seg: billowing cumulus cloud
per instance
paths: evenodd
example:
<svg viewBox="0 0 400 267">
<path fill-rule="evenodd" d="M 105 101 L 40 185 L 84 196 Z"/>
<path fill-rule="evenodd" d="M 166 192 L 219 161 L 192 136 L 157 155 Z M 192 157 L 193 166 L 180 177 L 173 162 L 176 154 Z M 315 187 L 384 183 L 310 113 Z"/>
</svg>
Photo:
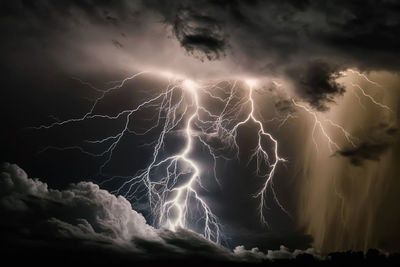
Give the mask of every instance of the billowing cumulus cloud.
<svg viewBox="0 0 400 267">
<path fill-rule="evenodd" d="M 28 178 L 27 174 L 16 165 L 5 163 L 1 165 L 0 182 L 0 212 L 2 216 L 1 231 L 3 239 L 3 245 L 6 243 L 17 250 L 24 249 L 40 250 L 45 248 L 56 251 L 71 250 L 89 254 L 98 250 L 100 254 L 95 262 L 100 262 L 104 256 L 100 253 L 113 254 L 118 259 L 131 261 L 142 260 L 161 260 L 165 259 L 180 260 L 187 258 L 194 259 L 224 261 L 254 261 L 284 259 L 291 259 L 302 253 L 318 255 L 311 251 L 297 251 L 291 252 L 286 248 L 282 246 L 280 250 L 264 253 L 255 248 L 250 251 L 241 246 L 236 248 L 233 252 L 219 245 L 207 240 L 202 236 L 189 230 L 179 229 L 175 232 L 164 229 L 156 229 L 147 224 L 145 218 L 131 208 L 131 204 L 122 196 L 115 196 L 91 182 L 81 182 L 77 184 L 71 184 L 66 190 L 55 190 L 50 188 L 44 183 L 37 179 Z"/>
<path fill-rule="evenodd" d="M 289 251 L 289 249 L 281 245 L 279 250 L 268 250 L 267 253 L 262 252 L 257 248 L 253 248 L 249 250 L 245 249 L 243 246 L 239 246 L 234 249 L 234 253 L 244 259 L 252 260 L 256 259 L 261 260 L 275 261 L 278 260 L 289 260 L 298 259 L 304 256 L 307 256 L 316 260 L 325 260 L 327 259 L 326 255 L 323 255 L 317 252 L 314 248 L 310 248 L 305 250 L 299 250 Z"/>
</svg>

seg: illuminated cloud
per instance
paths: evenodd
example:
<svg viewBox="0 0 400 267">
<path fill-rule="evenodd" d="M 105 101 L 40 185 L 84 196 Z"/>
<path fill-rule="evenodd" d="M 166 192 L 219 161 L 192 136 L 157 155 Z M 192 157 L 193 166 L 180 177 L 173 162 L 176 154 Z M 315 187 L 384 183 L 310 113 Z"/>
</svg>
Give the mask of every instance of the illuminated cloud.
<svg viewBox="0 0 400 267">
<path fill-rule="evenodd" d="M 1 167 L 0 180 L 0 212 L 3 216 L 0 231 L 2 235 L 2 245 L 9 245 L 8 250 L 14 253 L 21 249 L 33 250 L 36 254 L 31 260 L 45 262 L 52 257 L 51 253 L 58 255 L 60 249 L 68 249 L 70 256 L 75 257 L 75 253 L 86 253 L 78 258 L 65 259 L 66 262 L 76 260 L 83 263 L 93 257 L 92 262 L 103 263 L 111 258 L 112 262 L 130 262 L 146 260 L 160 261 L 167 259 L 172 260 L 197 259 L 203 261 L 238 262 L 251 262 L 264 260 L 291 259 L 302 253 L 314 254 L 310 251 L 297 251 L 291 252 L 283 246 L 277 251 L 270 250 L 266 255 L 257 249 L 247 250 L 242 246 L 237 247 L 233 252 L 215 243 L 209 241 L 199 234 L 181 228 L 174 232 L 164 229 L 156 229 L 148 225 L 143 216 L 132 209 L 130 204 L 124 197 L 113 195 L 90 182 L 81 182 L 77 184 L 71 184 L 66 190 L 55 190 L 50 188 L 44 183 L 37 179 L 28 178 L 27 174 L 15 164 L 3 163 Z M 22 254 L 29 255 L 29 251 Z M 15 246 L 16 251 L 12 250 Z"/>
<path fill-rule="evenodd" d="M 7 1 L 3 3 L 4 45 L 15 51 L 9 53 L 6 63 L 11 58 L 27 58 L 45 46 L 50 48 L 43 52 L 57 58 L 60 53 L 70 55 L 62 60 L 58 58 L 54 63 L 71 70 L 96 68 L 106 62 L 115 69 L 123 69 L 164 68 L 196 78 L 213 78 L 233 77 L 244 74 L 259 77 L 280 77 L 293 82 L 293 89 L 318 110 L 326 110 L 336 95 L 343 94 L 343 88 L 333 82 L 338 72 L 350 67 L 365 70 L 397 70 L 398 66 L 394 59 L 400 56 L 397 49 L 400 45 L 399 33 L 400 23 L 395 11 L 400 7 L 396 1 L 367 1 L 360 6 L 352 1 L 328 1 L 322 5 L 319 1 L 292 1 L 288 0 L 276 2 L 250 1 L 212 1 L 206 0 L 194 1 L 182 0 L 171 3 L 155 0 L 145 1 L 121 1 L 117 4 L 104 2 L 92 4 L 69 1 L 42 1 L 31 5 L 23 1 Z M 32 45 L 33 52 L 17 48 L 26 41 L 19 42 L 14 38 L 31 32 L 25 37 Z M 52 36 L 45 40 L 37 36 Z M 13 25 L 18 34 L 10 30 Z M 28 38 L 33 32 L 36 37 Z"/>
</svg>

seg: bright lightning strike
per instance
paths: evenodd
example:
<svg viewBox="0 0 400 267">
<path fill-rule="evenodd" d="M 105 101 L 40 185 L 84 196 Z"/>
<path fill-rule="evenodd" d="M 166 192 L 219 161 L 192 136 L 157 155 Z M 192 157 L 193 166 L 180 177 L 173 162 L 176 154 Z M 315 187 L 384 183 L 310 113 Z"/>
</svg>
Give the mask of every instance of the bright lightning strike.
<svg viewBox="0 0 400 267">
<path fill-rule="evenodd" d="M 273 187 L 273 177 L 277 167 L 280 162 L 285 162 L 286 160 L 280 157 L 278 153 L 278 143 L 276 139 L 269 133 L 265 131 L 263 124 L 260 120 L 256 118 L 255 113 L 255 105 L 253 97 L 253 93 L 254 87 L 256 83 L 254 80 L 246 80 L 246 83 L 249 87 L 248 100 L 250 103 L 250 111 L 246 119 L 236 124 L 231 131 L 231 133 L 234 137 L 235 140 L 237 136 L 237 131 L 240 126 L 246 123 L 251 120 L 257 125 L 259 129 L 258 132 L 257 145 L 249 160 L 256 159 L 257 167 L 257 174 L 266 178 L 265 182 L 261 189 L 255 195 L 255 197 L 260 198 L 259 213 L 260 211 L 260 218 L 263 223 L 267 224 L 266 218 L 264 213 L 265 207 L 265 198 L 268 187 L 270 184 L 272 190 L 273 196 L 276 202 L 282 210 L 288 214 L 286 210 L 279 201 L 277 197 L 276 193 Z M 263 139 L 265 138 L 269 139 L 273 144 L 273 158 L 271 163 L 270 158 L 268 153 L 263 146 Z M 266 164 L 271 168 L 267 173 L 263 174 L 259 172 L 261 168 L 260 163 Z M 235 145 L 238 146 L 236 142 L 236 140 Z"/>
<path fill-rule="evenodd" d="M 273 198 L 282 211 L 289 214 L 279 200 L 274 187 L 273 178 L 280 164 L 287 161 L 279 155 L 279 145 L 277 139 L 265 129 L 262 117 L 258 113 L 255 100 L 257 81 L 253 79 L 246 79 L 244 83 L 225 81 L 207 82 L 195 81 L 167 72 L 157 72 L 143 71 L 119 81 L 113 81 L 114 86 L 104 90 L 99 89 L 90 84 L 79 79 L 77 81 L 95 90 L 99 95 L 94 100 L 88 112 L 81 117 L 57 121 L 48 125 L 39 126 L 34 129 L 46 129 L 96 119 L 123 121 L 122 129 L 104 138 L 84 141 L 87 144 L 101 146 L 103 151 L 95 153 L 82 146 L 56 147 L 50 146 L 44 149 L 76 149 L 83 153 L 103 159 L 98 173 L 105 177 L 104 170 L 112 160 L 114 153 L 121 144 L 121 140 L 128 135 L 146 136 L 157 132 L 156 138 L 151 142 L 143 145 L 152 147 L 152 156 L 147 166 L 131 176 L 111 176 L 104 183 L 117 179 L 123 179 L 122 183 L 113 193 L 123 195 L 134 203 L 145 200 L 149 204 L 154 226 L 159 227 L 166 227 L 172 230 L 179 228 L 188 228 L 199 231 L 209 240 L 220 242 L 222 235 L 221 226 L 217 217 L 212 211 L 202 193 L 205 189 L 203 180 L 211 174 L 194 157 L 200 146 L 212 162 L 211 172 L 215 183 L 220 184 L 217 174 L 217 163 L 220 159 L 227 160 L 234 158 L 239 159 L 240 149 L 238 140 L 240 128 L 248 123 L 256 126 L 255 144 L 249 160 L 256 163 L 255 173 L 264 179 L 262 185 L 254 195 L 259 201 L 259 214 L 262 223 L 268 224 L 265 212 L 266 206 L 267 192 L 271 192 Z M 169 83 L 160 92 L 148 98 L 133 108 L 124 110 L 115 115 L 105 115 L 96 113 L 96 109 L 109 93 L 127 86 L 128 82 L 146 74 L 158 75 L 167 79 Z M 328 134 L 327 125 L 337 129 L 342 133 L 347 142 L 354 146 L 357 139 L 341 126 L 328 119 L 320 119 L 318 114 L 304 104 L 292 99 L 292 105 L 310 114 L 314 120 L 312 135 L 313 142 L 318 150 L 315 134 L 318 128 L 328 142 L 329 148 L 332 152 L 340 149 L 339 144 Z M 152 125 L 144 129 L 137 129 L 135 116 L 145 110 L 153 110 L 154 117 L 147 119 Z M 183 146 L 177 153 L 168 153 L 168 139 L 177 135 L 183 139 Z M 218 108 L 208 108 L 209 100 L 217 103 Z M 298 118 L 290 114 L 279 125 L 283 125 L 289 118 Z M 377 101 L 373 103 L 382 106 Z M 278 86 L 282 85 L 273 81 Z"/>
<path fill-rule="evenodd" d="M 360 90 L 362 94 L 363 95 L 370 100 L 373 104 L 389 111 L 392 112 L 392 110 L 387 106 L 381 103 L 376 100 L 363 89 L 360 85 L 353 83 L 351 83 L 352 86 Z"/>
<path fill-rule="evenodd" d="M 388 106 L 381 103 L 374 98 L 374 97 L 367 93 L 365 89 L 361 87 L 362 86 L 356 83 L 352 82 L 351 81 L 351 85 L 359 90 L 363 96 L 370 100 L 373 104 L 380 107 L 380 108 L 388 110 L 389 112 L 393 112 L 392 111 Z M 356 70 L 351 69 L 347 69 L 347 70 L 340 73 L 345 76 L 346 76 L 347 72 L 349 72 L 356 75 L 371 84 L 377 87 L 382 88 L 383 88 L 383 86 L 377 82 L 370 79 L 364 74 Z M 359 95 L 354 92 L 353 92 L 361 106 L 365 109 L 366 108 L 362 105 Z"/>
<path fill-rule="evenodd" d="M 315 146 L 318 152 L 318 145 L 316 140 L 315 139 L 315 133 L 318 128 L 328 142 L 328 145 L 331 153 L 337 150 L 340 150 L 340 147 L 333 139 L 328 133 L 328 131 L 326 130 L 324 122 L 328 123 L 332 126 L 338 129 L 343 134 L 346 139 L 351 145 L 355 146 L 354 140 L 358 140 L 354 137 L 347 131 L 341 126 L 328 119 L 323 120 L 319 119 L 318 114 L 305 105 L 299 103 L 293 99 L 292 100 L 292 101 L 295 106 L 300 108 L 307 112 L 307 113 L 311 115 L 314 120 L 313 128 L 312 133 L 312 139 Z"/>
<path fill-rule="evenodd" d="M 347 71 L 357 75 L 370 83 L 376 86 L 381 87 L 383 87 L 378 83 L 376 82 L 371 80 L 364 74 L 358 71 L 351 69 L 347 69 Z"/>
<path fill-rule="evenodd" d="M 127 82 L 150 72 L 141 72 L 122 80 L 114 82 L 114 86 L 105 90 L 101 90 L 86 82 L 76 79 L 83 84 L 90 87 L 100 94 L 94 101 L 89 111 L 83 116 L 36 127 L 34 129 L 47 129 L 72 123 L 82 122 L 93 119 L 124 120 L 122 129 L 115 134 L 102 139 L 86 140 L 87 144 L 101 145 L 105 147 L 101 152 L 94 153 L 81 146 L 57 147 L 48 147 L 44 149 L 76 149 L 91 156 L 104 158 L 98 173 L 102 175 L 105 167 L 112 161 L 113 155 L 123 137 L 130 134 L 145 135 L 160 128 L 158 138 L 145 146 L 153 146 L 152 158 L 148 166 L 129 177 L 113 176 L 103 182 L 107 182 L 119 178 L 126 179 L 119 188 L 112 193 L 123 194 L 127 199 L 139 201 L 146 197 L 150 206 L 155 226 L 166 227 L 172 230 L 179 228 L 193 228 L 193 222 L 201 222 L 203 236 L 218 243 L 221 239 L 221 226 L 216 216 L 200 193 L 204 189 L 202 181 L 206 175 L 199 164 L 193 157 L 197 146 L 204 147 L 213 163 L 213 176 L 218 184 L 216 165 L 219 159 L 232 159 L 223 155 L 232 150 L 239 159 L 238 129 L 250 121 L 258 127 L 257 142 L 250 159 L 256 161 L 257 166 L 256 173 L 265 179 L 261 188 L 254 196 L 260 199 L 259 209 L 261 221 L 268 224 L 264 213 L 268 188 L 272 191 L 273 197 L 280 208 L 286 211 L 279 201 L 273 186 L 273 178 L 280 162 L 287 161 L 278 155 L 278 141 L 265 130 L 262 120 L 257 118 L 254 97 L 254 88 L 257 84 L 256 80 L 246 80 L 245 97 L 237 82 L 218 81 L 211 83 L 199 83 L 167 72 L 153 73 L 167 78 L 169 82 L 165 89 L 131 109 L 124 110 L 113 116 L 96 114 L 96 107 L 111 92 L 125 86 Z M 151 127 L 140 131 L 133 128 L 134 117 L 139 111 L 149 108 L 158 110 Z M 182 133 L 185 145 L 180 152 L 169 156 L 165 149 L 168 137 L 177 133 Z M 203 97 L 221 103 L 219 111 L 211 110 L 201 101 Z M 219 147 L 212 146 L 208 141 L 213 138 L 222 141 Z M 264 147 L 272 144 L 272 154 Z M 266 165 L 268 170 L 262 171 Z"/>
</svg>

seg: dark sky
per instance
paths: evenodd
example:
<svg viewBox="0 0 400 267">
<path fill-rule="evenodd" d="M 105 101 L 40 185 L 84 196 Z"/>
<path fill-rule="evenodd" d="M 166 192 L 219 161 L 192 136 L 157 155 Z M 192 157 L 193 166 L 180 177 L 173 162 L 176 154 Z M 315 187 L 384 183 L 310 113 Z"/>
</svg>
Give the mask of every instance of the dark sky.
<svg viewBox="0 0 400 267">
<path fill-rule="evenodd" d="M 335 107 L 351 112 L 345 102 L 349 85 L 338 81 L 349 68 L 368 74 L 374 72 L 379 82 L 383 82 L 386 74 L 394 76 L 391 86 L 397 89 L 400 52 L 400 5 L 398 1 L 289 1 L 154 1 L 4 1 L 0 4 L 1 58 L 1 73 L 0 116 L 2 123 L 0 150 L 0 161 L 16 164 L 31 177 L 37 178 L 52 188 L 66 191 L 60 195 L 46 189 L 36 190 L 37 185 L 23 180 L 17 166 L 3 165 L 2 180 L 4 186 L 11 180 L 13 185 L 2 191 L 3 214 L 12 214 L 4 226 L 20 232 L 25 229 L 32 234 L 9 235 L 8 240 L 45 239 L 60 238 L 60 229 L 69 229 L 68 241 L 78 237 L 95 241 L 92 248 L 107 249 L 100 242 L 113 242 L 121 236 L 136 239 L 131 242 L 141 256 L 156 250 L 163 243 L 165 256 L 194 242 L 211 255 L 216 249 L 221 257 L 231 258 L 230 251 L 211 245 L 185 230 L 158 232 L 143 222 L 133 234 L 103 234 L 115 225 L 100 222 L 94 217 L 108 212 L 102 201 L 113 196 L 103 193 L 98 201 L 90 199 L 94 184 L 78 183 L 83 181 L 92 182 L 111 192 L 120 185 L 122 179 L 103 183 L 110 176 L 128 176 L 147 166 L 152 157 L 152 147 L 142 145 L 156 140 L 162 130 L 159 126 L 145 136 L 128 134 L 121 139 L 111 161 L 103 168 L 103 174 L 99 176 L 99 168 L 107 157 L 92 157 L 75 148 L 79 146 L 98 154 L 104 147 L 83 142 L 113 135 L 123 126 L 124 120 L 97 119 L 37 130 L 29 128 L 83 116 L 99 93 L 90 86 L 105 90 L 121 80 L 145 69 L 155 72 L 169 71 L 197 81 L 243 80 L 249 77 L 262 81 L 258 85 L 256 104 L 268 130 L 279 141 L 279 154 L 289 161 L 279 166 L 274 177 L 274 186 L 281 202 L 290 215 L 282 211 L 269 191 L 266 210 L 269 226 L 261 225 L 257 208 L 260 200 L 252 197 L 264 181 L 254 173 L 255 162 L 246 165 L 254 144 L 254 125 L 248 125 L 240 131 L 238 142 L 242 148 L 239 161 L 218 160 L 217 172 L 221 185 L 212 180 L 211 171 L 206 174 L 208 189 L 199 191 L 222 223 L 225 238 L 223 245 L 231 249 L 241 245 L 250 248 L 281 250 L 280 246 L 303 250 L 314 246 L 313 218 L 304 222 L 301 198 L 307 191 L 303 186 L 314 173 L 306 168 L 311 160 L 304 151 L 315 150 L 305 131 L 311 132 L 312 124 L 307 114 L 300 113 L 290 99 L 295 99 L 327 119 L 340 113 Z M 398 156 L 397 110 L 398 94 L 390 92 L 392 102 L 386 98 L 378 100 L 393 104 L 390 115 L 374 118 L 373 130 L 362 130 L 357 144 L 352 147 L 347 146 L 327 154 L 326 158 L 340 159 L 342 165 L 358 168 L 381 160 L 387 153 L 394 157 L 385 167 L 389 170 L 385 177 L 396 176 L 397 169 L 392 167 Z M 123 87 L 107 95 L 95 109 L 96 114 L 114 115 L 138 105 L 167 86 L 166 80 L 150 73 L 126 82 Z M 172 153 L 181 150 L 186 142 L 180 133 L 168 135 L 166 152 Z M 149 127 L 145 119 L 157 113 L 155 106 L 135 115 L 135 127 Z M 212 163 L 200 145 L 196 144 L 198 149 L 191 155 L 209 170 Z M 132 207 L 142 214 L 149 225 L 153 219 L 146 204 L 132 201 Z M 53 225 L 54 233 L 43 235 L 43 222 Z M 280 124 L 287 114 L 299 117 L 299 121 Z M 78 221 L 82 217 L 92 229 L 85 232 Z M 353 123 L 341 118 L 354 134 L 358 132 Z M 75 210 L 75 201 L 89 202 L 84 208 Z M 381 237 L 390 243 L 389 248 L 400 248 L 391 238 Z M 21 208 L 9 208 L 5 203 L 23 203 Z M 160 242 L 152 240 L 142 232 L 147 226 L 151 235 Z M 11 227 L 16 218 L 24 218 L 20 225 Z M 368 112 L 376 113 L 372 103 L 367 103 Z M 85 194 L 85 199 L 70 197 L 69 192 L 73 195 Z M 360 83 L 368 89 L 371 84 L 361 79 Z M 76 147 L 64 151 L 53 147 Z M 323 164 L 335 166 L 326 159 Z M 353 81 L 361 78 L 353 73 Z M 283 83 L 284 90 L 274 82 Z M 53 208 L 53 202 L 63 208 Z M 30 219 L 31 212 L 39 214 Z M 186 253 L 194 253 L 195 246 Z M 394 212 L 389 207 L 384 213 Z M 218 104 L 209 104 L 217 110 Z M 116 213 L 109 218 L 123 215 Z M 353 169 L 346 173 L 353 175 Z"/>
</svg>

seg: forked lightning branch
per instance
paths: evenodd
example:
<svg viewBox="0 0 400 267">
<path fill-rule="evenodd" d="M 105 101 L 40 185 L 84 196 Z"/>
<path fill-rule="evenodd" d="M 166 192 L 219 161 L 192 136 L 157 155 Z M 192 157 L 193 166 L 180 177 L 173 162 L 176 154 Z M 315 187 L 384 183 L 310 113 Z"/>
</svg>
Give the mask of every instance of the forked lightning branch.
<svg viewBox="0 0 400 267">
<path fill-rule="evenodd" d="M 77 149 L 81 152 L 103 160 L 99 170 L 99 174 L 112 161 L 114 152 L 120 147 L 122 138 L 128 135 L 146 135 L 159 128 L 157 136 L 151 143 L 145 145 L 152 147 L 152 155 L 146 167 L 125 178 L 114 193 L 123 195 L 134 202 L 146 198 L 156 227 L 166 227 L 172 230 L 179 228 L 195 228 L 211 241 L 220 242 L 222 234 L 220 222 L 200 192 L 211 177 L 218 184 L 217 167 L 219 160 L 230 160 L 239 159 L 240 147 L 238 140 L 240 128 L 246 125 L 253 125 L 256 129 L 254 138 L 256 144 L 252 151 L 250 161 L 254 160 L 256 164 L 255 172 L 263 181 L 262 185 L 253 196 L 259 199 L 259 214 L 262 223 L 268 224 L 265 212 L 268 192 L 282 211 L 288 213 L 280 201 L 277 193 L 274 188 L 273 180 L 278 167 L 286 161 L 280 154 L 278 140 L 264 127 L 264 122 L 257 109 L 254 93 L 258 81 L 249 79 L 245 80 L 206 82 L 195 81 L 169 73 L 144 71 L 117 82 L 115 86 L 102 90 L 78 79 L 83 84 L 97 91 L 99 95 L 93 102 L 87 113 L 82 116 L 37 127 L 34 129 L 47 129 L 95 119 L 114 120 L 123 120 L 123 126 L 120 131 L 103 139 L 85 140 L 88 144 L 101 145 L 103 151 L 95 153 L 80 146 L 58 147 L 48 147 L 44 149 Z M 128 82 L 144 75 L 156 75 L 166 80 L 167 84 L 164 89 L 134 107 L 122 111 L 115 115 L 96 114 L 96 107 L 112 92 L 127 86 Z M 329 120 L 321 120 L 317 114 L 305 105 L 292 98 L 292 105 L 310 114 L 314 118 L 313 141 L 315 132 L 319 129 L 326 138 L 330 148 L 338 149 L 339 147 L 325 129 L 325 123 L 338 128 L 353 146 L 355 139 L 342 127 Z M 151 126 L 143 130 L 133 127 L 136 114 L 145 109 L 152 109 L 155 114 L 151 120 Z M 176 134 L 183 138 L 184 146 L 178 153 L 167 154 L 165 150 L 168 136 Z M 206 168 L 213 170 L 213 175 L 209 175 L 193 156 L 200 145 L 206 152 L 213 165 Z M 209 109 L 208 100 L 218 103 L 219 109 Z M 209 140 L 220 140 L 218 147 Z M 114 176 L 107 179 L 109 181 L 121 177 Z M 382 105 L 371 98 L 378 105 Z"/>
</svg>

